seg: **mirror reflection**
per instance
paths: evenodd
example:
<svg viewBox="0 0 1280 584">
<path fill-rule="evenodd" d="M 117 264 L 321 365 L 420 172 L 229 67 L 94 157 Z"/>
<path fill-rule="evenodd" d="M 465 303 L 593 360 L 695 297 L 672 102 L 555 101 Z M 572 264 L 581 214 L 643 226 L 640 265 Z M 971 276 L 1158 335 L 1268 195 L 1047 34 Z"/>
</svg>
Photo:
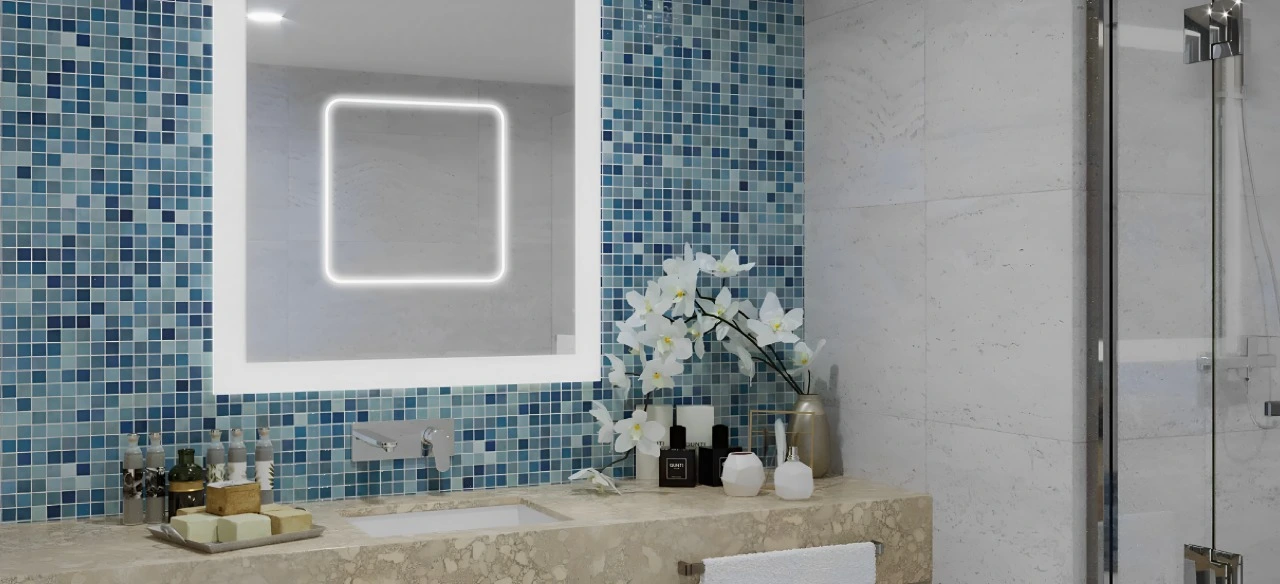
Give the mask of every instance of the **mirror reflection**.
<svg viewBox="0 0 1280 584">
<path fill-rule="evenodd" d="M 531 2 L 516 0 L 379 0 L 378 6 L 334 0 L 309 0 L 289 6 L 284 18 L 273 18 L 249 2 L 247 91 L 247 359 L 260 362 L 529 355 L 572 353 L 574 320 L 573 5 L 570 0 Z"/>
</svg>

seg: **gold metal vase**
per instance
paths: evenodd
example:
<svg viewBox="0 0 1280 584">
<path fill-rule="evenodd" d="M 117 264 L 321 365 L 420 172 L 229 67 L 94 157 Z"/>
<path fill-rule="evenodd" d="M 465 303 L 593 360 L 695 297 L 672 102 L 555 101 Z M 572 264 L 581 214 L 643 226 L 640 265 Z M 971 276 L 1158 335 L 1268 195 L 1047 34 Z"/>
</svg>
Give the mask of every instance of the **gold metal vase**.
<svg viewBox="0 0 1280 584">
<path fill-rule="evenodd" d="M 798 449 L 800 460 L 811 468 L 816 479 L 824 476 L 830 471 L 830 441 L 828 423 L 824 405 L 819 395 L 812 394 L 798 395 L 794 408 L 795 412 L 804 412 L 811 415 L 792 415 L 789 420 L 788 435 L 810 436 L 811 438 L 798 440 L 795 445 Z"/>
</svg>

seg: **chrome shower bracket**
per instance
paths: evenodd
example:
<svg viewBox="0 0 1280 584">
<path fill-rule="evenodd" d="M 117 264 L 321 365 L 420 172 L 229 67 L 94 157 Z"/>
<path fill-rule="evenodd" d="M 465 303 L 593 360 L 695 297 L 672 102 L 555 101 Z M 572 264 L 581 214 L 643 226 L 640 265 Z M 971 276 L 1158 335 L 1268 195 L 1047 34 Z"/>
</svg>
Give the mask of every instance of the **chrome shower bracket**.
<svg viewBox="0 0 1280 584">
<path fill-rule="evenodd" d="M 1243 54 L 1243 3 L 1239 0 L 1216 0 L 1211 3 L 1189 8 L 1184 11 L 1184 50 L 1185 62 L 1189 64 L 1236 56 Z"/>
</svg>

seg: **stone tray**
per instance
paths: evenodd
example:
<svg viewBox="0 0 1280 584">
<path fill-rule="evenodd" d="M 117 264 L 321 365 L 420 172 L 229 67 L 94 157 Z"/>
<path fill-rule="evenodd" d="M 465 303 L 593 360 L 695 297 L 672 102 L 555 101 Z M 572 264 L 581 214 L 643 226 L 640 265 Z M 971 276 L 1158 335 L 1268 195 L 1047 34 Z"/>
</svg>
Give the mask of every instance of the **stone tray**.
<svg viewBox="0 0 1280 584">
<path fill-rule="evenodd" d="M 318 525 L 309 530 L 244 541 L 225 543 L 200 543 L 188 541 L 183 538 L 171 527 L 166 524 L 162 526 L 152 525 L 147 527 L 153 537 L 179 546 L 209 554 L 214 554 L 315 538 L 320 537 L 326 528 Z"/>
</svg>

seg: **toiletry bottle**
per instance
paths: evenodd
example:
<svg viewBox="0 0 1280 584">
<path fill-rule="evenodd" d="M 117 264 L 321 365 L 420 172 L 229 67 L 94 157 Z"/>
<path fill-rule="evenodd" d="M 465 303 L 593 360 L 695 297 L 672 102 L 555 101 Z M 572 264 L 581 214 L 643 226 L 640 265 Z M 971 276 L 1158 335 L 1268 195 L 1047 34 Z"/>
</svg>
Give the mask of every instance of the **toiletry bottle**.
<svg viewBox="0 0 1280 584">
<path fill-rule="evenodd" d="M 697 466 L 694 451 L 687 449 L 686 429 L 676 421 L 669 431 L 671 448 L 661 451 L 659 466 L 659 487 L 697 487 Z"/>
<path fill-rule="evenodd" d="M 274 450 L 270 435 L 269 428 L 264 427 L 258 429 L 258 440 L 255 446 L 255 477 L 261 488 L 261 504 L 274 504 Z"/>
<path fill-rule="evenodd" d="M 243 437 L 243 433 L 241 429 L 233 429 L 232 433 L 230 446 L 228 450 L 227 475 L 227 480 L 237 482 L 247 481 L 247 449 Z"/>
<path fill-rule="evenodd" d="M 206 473 L 206 483 L 215 483 L 227 480 L 227 472 L 226 451 L 221 441 L 221 431 L 213 429 L 210 433 L 210 442 L 206 449 L 205 461 Z"/>
<path fill-rule="evenodd" d="M 145 488 L 146 492 L 145 511 L 145 521 L 150 524 L 157 524 L 166 522 L 165 514 L 167 509 L 166 500 L 167 490 L 166 486 L 165 451 L 159 433 L 150 433 L 145 459 Z"/>
<path fill-rule="evenodd" d="M 123 453 L 121 465 L 122 471 L 122 524 L 127 525 L 139 525 L 145 522 L 143 491 L 145 483 L 144 472 L 145 461 L 143 452 L 138 443 L 140 437 L 136 434 L 129 434 L 127 438 L 127 445 Z"/>
<path fill-rule="evenodd" d="M 777 468 L 774 475 L 775 492 L 781 498 L 787 500 L 802 500 L 810 498 L 814 491 L 814 481 L 812 469 L 799 460 L 798 447 L 792 446 L 789 450 L 787 461 Z"/>
<path fill-rule="evenodd" d="M 170 518 L 176 517 L 179 509 L 204 506 L 205 502 L 204 470 L 195 463 L 195 449 L 185 448 L 178 451 L 178 461 L 169 473 L 169 500 L 168 509 Z"/>
<path fill-rule="evenodd" d="M 741 447 L 729 447 L 729 428 L 721 423 L 712 427 L 712 447 L 702 447 L 698 449 L 698 480 L 700 484 L 717 487 L 722 486 L 721 477 L 725 460 L 730 453 L 742 451 Z"/>
</svg>

